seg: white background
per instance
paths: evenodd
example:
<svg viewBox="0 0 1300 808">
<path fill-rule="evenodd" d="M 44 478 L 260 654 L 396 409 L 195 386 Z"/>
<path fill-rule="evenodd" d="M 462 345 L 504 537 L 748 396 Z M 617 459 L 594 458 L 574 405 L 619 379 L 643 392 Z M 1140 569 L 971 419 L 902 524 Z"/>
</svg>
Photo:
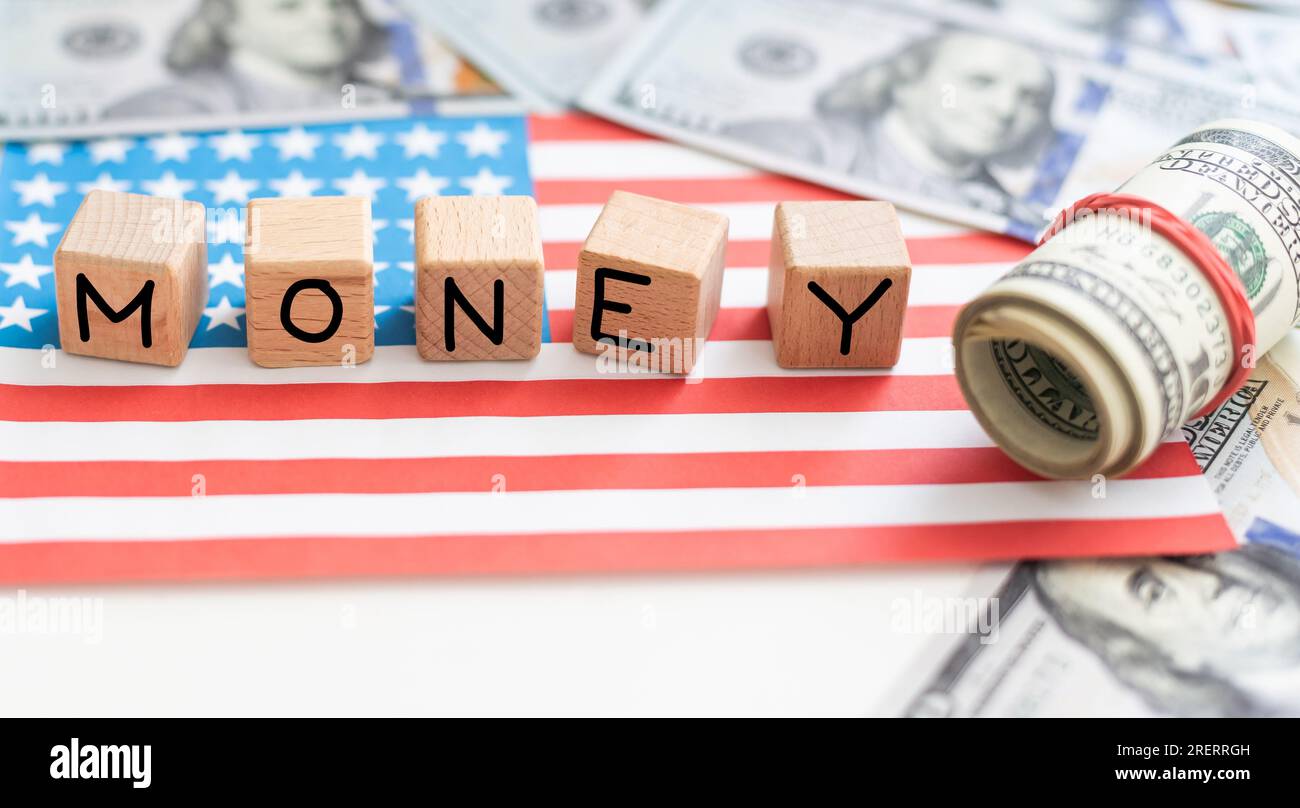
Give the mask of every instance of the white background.
<svg viewBox="0 0 1300 808">
<path fill-rule="evenodd" d="M 993 571 L 961 566 L 889 567 L 832 571 L 602 577 L 385 580 L 26 588 L 25 597 L 102 597 L 102 638 L 6 629 L 0 636 L 3 682 L 0 688 L 0 715 L 674 714 L 869 714 L 902 707 L 885 699 L 918 664 L 929 665 L 943 639 L 899 628 L 894 618 L 903 600 L 971 595 Z M 17 599 L 18 589 L 4 587 L 0 597 Z"/>
</svg>

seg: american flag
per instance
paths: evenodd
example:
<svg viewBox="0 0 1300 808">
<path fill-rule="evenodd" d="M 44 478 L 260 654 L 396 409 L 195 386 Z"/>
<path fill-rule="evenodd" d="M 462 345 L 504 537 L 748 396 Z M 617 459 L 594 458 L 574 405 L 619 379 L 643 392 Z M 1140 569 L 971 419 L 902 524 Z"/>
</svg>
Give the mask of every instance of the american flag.
<svg viewBox="0 0 1300 808">
<path fill-rule="evenodd" d="M 1236 544 L 1186 445 L 1173 441 L 1127 480 L 1069 482 L 1036 480 L 995 448 L 965 407 L 953 376 L 948 334 L 957 308 L 1029 251 L 1023 243 L 904 213 L 902 224 L 915 267 L 901 360 L 893 370 L 782 371 L 774 362 L 764 307 L 768 242 L 775 201 L 846 199 L 820 187 L 760 172 L 585 117 L 429 118 L 4 146 L 0 176 L 0 579 L 12 582 L 795 567 L 901 561 L 1214 551 Z M 194 199 L 209 206 L 210 299 L 187 359 L 176 370 L 73 356 L 58 352 L 52 255 L 84 192 L 95 187 Z M 569 346 L 577 253 L 603 202 L 615 188 L 717 209 L 731 218 L 722 308 L 694 378 L 598 373 L 596 360 Z M 375 228 L 377 354 L 363 366 L 269 370 L 252 365 L 244 348 L 241 209 L 250 197 L 339 193 L 370 195 Z M 416 357 L 412 309 L 412 221 L 414 201 L 425 194 L 535 194 L 545 248 L 548 319 L 541 356 L 530 362 L 426 363 Z"/>
</svg>

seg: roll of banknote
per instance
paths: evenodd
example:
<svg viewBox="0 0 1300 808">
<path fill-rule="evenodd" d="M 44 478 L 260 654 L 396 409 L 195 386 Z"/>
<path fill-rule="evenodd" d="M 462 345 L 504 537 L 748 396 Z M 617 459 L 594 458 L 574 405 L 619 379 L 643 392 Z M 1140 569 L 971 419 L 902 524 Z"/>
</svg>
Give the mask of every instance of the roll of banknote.
<svg viewBox="0 0 1300 808">
<path fill-rule="evenodd" d="M 1210 403 L 1300 320 L 1300 139 L 1271 125 L 1239 119 L 1207 123 L 1169 148 L 1117 190 L 1117 194 L 1149 203 L 1112 210 L 1072 209 L 1052 236 L 960 312 L 954 330 L 956 372 L 963 394 L 983 427 L 1013 459 L 1036 473 L 1061 479 L 1124 474 L 1145 461 L 1166 438 Z M 1204 234 L 1241 283 L 1227 296 L 1181 240 L 1165 236 L 1158 224 L 1167 212 Z M 1233 323 L 1243 288 L 1253 319 L 1253 340 L 1243 340 Z"/>
</svg>

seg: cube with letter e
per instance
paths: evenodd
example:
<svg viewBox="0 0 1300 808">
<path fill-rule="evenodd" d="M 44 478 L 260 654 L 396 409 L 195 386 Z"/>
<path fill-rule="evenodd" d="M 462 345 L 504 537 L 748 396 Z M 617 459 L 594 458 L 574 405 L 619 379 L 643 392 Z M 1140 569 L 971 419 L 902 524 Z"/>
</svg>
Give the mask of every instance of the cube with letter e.
<svg viewBox="0 0 1300 808">
<path fill-rule="evenodd" d="M 889 367 L 897 363 L 900 354 L 902 325 L 909 291 L 911 264 L 895 211 L 891 203 L 872 201 L 782 202 L 776 208 L 769 260 L 768 311 L 777 363 L 786 368 L 839 367 Z"/>
<path fill-rule="evenodd" d="M 368 361 L 374 350 L 373 240 L 369 199 L 345 196 L 251 200 L 248 204 L 245 250 L 246 315 L 249 358 L 263 367 L 349 365 Z"/>
<path fill-rule="evenodd" d="M 613 352 L 619 361 L 639 369 L 669 373 L 691 373 L 719 310 L 728 226 L 727 218 L 717 213 L 617 190 L 604 206 L 578 257 L 573 343 L 577 350 L 595 354 Z"/>
<path fill-rule="evenodd" d="M 54 266 L 61 347 L 69 353 L 168 366 L 181 364 L 208 297 L 204 207 L 201 203 L 94 189 L 85 196 L 55 252 Z"/>
</svg>

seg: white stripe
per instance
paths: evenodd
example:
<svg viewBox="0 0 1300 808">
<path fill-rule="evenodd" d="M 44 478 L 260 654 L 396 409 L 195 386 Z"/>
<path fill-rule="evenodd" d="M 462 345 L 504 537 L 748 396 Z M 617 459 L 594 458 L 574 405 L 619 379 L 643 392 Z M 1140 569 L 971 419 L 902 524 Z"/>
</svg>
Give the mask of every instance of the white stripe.
<svg viewBox="0 0 1300 808">
<path fill-rule="evenodd" d="M 378 346 L 371 361 L 353 367 L 335 366 L 264 369 L 251 363 L 244 348 L 198 348 L 190 350 L 180 368 L 169 368 L 56 353 L 53 367 L 44 367 L 42 350 L 0 347 L 0 363 L 4 384 L 22 385 L 107 386 L 154 385 L 346 383 L 387 382 L 511 381 L 570 379 L 603 379 L 613 382 L 665 377 L 661 374 L 608 372 L 597 356 L 576 351 L 570 343 L 545 343 L 538 358 L 529 361 L 429 362 L 420 359 L 414 346 Z M 950 342 L 946 337 L 904 339 L 899 363 L 894 368 L 786 370 L 777 366 L 769 340 L 716 340 L 706 342 L 690 380 L 801 375 L 949 375 L 953 372 Z"/>
<path fill-rule="evenodd" d="M 529 163 L 533 180 L 598 180 L 732 178 L 761 176 L 762 172 L 729 160 L 705 154 L 697 150 L 660 140 L 632 140 L 628 141 L 546 141 L 530 143 L 528 147 Z"/>
<path fill-rule="evenodd" d="M 913 268 L 908 301 L 910 305 L 963 305 L 1008 271 L 1012 265 L 1008 263 L 984 264 L 934 265 L 920 265 Z M 761 307 L 766 305 L 768 273 L 767 267 L 736 267 L 725 270 L 724 275 L 721 306 L 725 308 Z M 576 269 L 553 269 L 545 273 L 545 293 L 548 307 L 552 309 L 571 309 L 576 296 Z"/>
<path fill-rule="evenodd" d="M 547 204 L 539 207 L 539 228 L 544 242 L 581 242 L 585 240 L 602 209 L 601 204 Z M 697 204 L 692 206 L 713 211 L 729 217 L 729 238 L 735 240 L 768 240 L 771 235 L 776 202 L 735 202 L 726 203 Z M 924 216 L 900 212 L 900 225 L 906 238 L 916 238 L 951 235 L 972 232 L 964 228 Z"/>
<path fill-rule="evenodd" d="M 110 422 L 0 422 L 0 441 L 7 461 L 176 460 L 261 460 L 323 458 L 522 456 L 609 454 L 848 450 L 988 447 L 991 441 L 968 411 L 773 413 L 422 418 L 416 419 L 352 419 L 281 421 Z"/>
<path fill-rule="evenodd" d="M 337 536 L 581 532 L 624 530 L 633 525 L 639 530 L 755 529 L 929 524 L 941 513 L 944 523 L 1077 519 L 1089 520 L 1202 515 L 1215 510 L 1202 477 L 1112 481 L 1105 499 L 1094 499 L 1088 482 L 1029 482 L 946 485 L 843 486 L 834 487 L 347 495 L 277 495 L 150 498 L 52 498 L 11 500 L 0 503 L 0 541 L 193 539 L 213 537 Z"/>
</svg>

